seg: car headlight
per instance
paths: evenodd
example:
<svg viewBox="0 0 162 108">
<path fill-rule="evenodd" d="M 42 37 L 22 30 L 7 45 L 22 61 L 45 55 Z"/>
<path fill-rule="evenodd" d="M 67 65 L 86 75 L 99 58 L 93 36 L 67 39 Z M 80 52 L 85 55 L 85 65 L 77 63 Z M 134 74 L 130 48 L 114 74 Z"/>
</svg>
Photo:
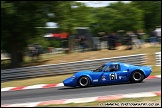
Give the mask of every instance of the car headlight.
<svg viewBox="0 0 162 108">
<path fill-rule="evenodd" d="M 72 79 L 75 79 L 77 77 L 74 75 L 73 74 Z"/>
</svg>

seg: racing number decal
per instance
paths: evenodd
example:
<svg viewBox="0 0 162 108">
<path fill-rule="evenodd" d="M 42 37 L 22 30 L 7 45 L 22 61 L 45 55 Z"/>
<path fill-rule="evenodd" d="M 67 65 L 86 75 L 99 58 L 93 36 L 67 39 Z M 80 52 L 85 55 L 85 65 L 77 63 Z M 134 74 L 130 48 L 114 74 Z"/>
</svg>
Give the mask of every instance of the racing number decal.
<svg viewBox="0 0 162 108">
<path fill-rule="evenodd" d="M 110 80 L 116 80 L 117 79 L 117 75 L 114 73 L 112 74 L 110 74 Z"/>
</svg>

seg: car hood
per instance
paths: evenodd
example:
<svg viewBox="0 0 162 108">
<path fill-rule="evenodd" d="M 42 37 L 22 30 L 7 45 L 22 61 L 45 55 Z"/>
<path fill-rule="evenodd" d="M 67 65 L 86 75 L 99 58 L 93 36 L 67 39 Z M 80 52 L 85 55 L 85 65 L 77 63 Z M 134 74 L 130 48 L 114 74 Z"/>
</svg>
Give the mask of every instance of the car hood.
<svg viewBox="0 0 162 108">
<path fill-rule="evenodd" d="M 141 69 L 148 70 L 152 70 L 152 67 L 150 66 L 140 66 Z"/>
<path fill-rule="evenodd" d="M 151 66 L 138 66 L 130 65 L 129 67 L 131 68 L 129 69 L 133 69 L 131 70 L 136 69 L 149 70 L 153 69 L 152 68 Z"/>
<path fill-rule="evenodd" d="M 85 74 L 89 74 L 93 72 L 94 71 L 88 70 L 81 70 L 83 71 L 79 71 L 74 74 L 76 75 Z"/>
</svg>

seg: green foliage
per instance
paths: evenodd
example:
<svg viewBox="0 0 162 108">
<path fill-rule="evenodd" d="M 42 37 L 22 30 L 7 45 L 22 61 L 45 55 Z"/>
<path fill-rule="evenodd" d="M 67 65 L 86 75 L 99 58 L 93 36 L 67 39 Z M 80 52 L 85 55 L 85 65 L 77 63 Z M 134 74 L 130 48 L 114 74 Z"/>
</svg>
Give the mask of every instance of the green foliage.
<svg viewBox="0 0 162 108">
<path fill-rule="evenodd" d="M 11 54 L 11 63 L 12 67 L 15 67 L 19 65 L 23 60 L 24 50 L 25 50 L 27 46 L 29 41 L 34 38 L 42 34 L 43 33 L 42 30 L 35 28 L 37 27 L 44 26 L 47 21 L 47 14 L 44 8 L 45 5 L 47 7 L 48 2 L 26 1 L 13 1 L 15 2 L 9 1 L 2 1 L 1 4 L 1 34 L 2 50 L 6 50 L 7 52 Z"/>
<path fill-rule="evenodd" d="M 131 3 L 132 7 L 136 7 L 141 10 L 143 10 L 144 18 L 142 19 L 144 22 L 145 29 L 148 30 L 151 28 L 156 28 L 156 26 L 160 26 L 161 24 L 161 1 L 132 1 Z"/>
<path fill-rule="evenodd" d="M 64 31 L 68 31 L 70 33 L 74 33 L 74 28 L 77 27 L 85 27 L 89 26 L 92 21 L 93 23 L 93 18 L 91 12 L 91 8 L 87 7 L 84 5 L 80 3 L 75 3 L 74 5 L 74 2 L 66 2 L 63 4 L 61 4 L 57 6 L 59 10 L 60 11 L 55 11 L 56 13 L 56 19 L 59 24 L 59 25 L 63 32 Z M 74 8 L 71 6 L 76 5 L 77 7 L 78 8 Z"/>
<path fill-rule="evenodd" d="M 150 28 L 154 28 L 161 25 L 161 1 L 133 1 L 126 4 L 120 1 L 119 2 L 111 3 L 109 6 L 105 7 L 98 8 L 86 7 L 85 4 L 73 1 L 41 1 L 43 2 L 35 1 L 1 1 L 1 49 L 6 51 L 12 55 L 12 61 L 18 60 L 17 56 L 17 52 L 26 49 L 27 45 L 31 43 L 38 43 L 45 47 L 50 46 L 50 44 L 55 47 L 59 47 L 61 45 L 61 41 L 56 40 L 54 41 L 48 41 L 39 36 L 44 35 L 45 31 L 35 27 L 44 27 L 47 22 L 54 22 L 58 23 L 59 27 L 58 31 L 64 32 L 75 33 L 74 27 L 90 27 L 90 30 L 95 34 L 101 31 L 110 32 L 115 32 L 119 30 L 131 31 L 135 31 L 138 29 L 149 30 Z M 47 13 L 54 13 L 54 17 L 48 17 Z"/>
<path fill-rule="evenodd" d="M 56 48 L 61 47 L 61 41 L 60 40 L 56 40 L 52 39 L 48 41 L 50 42 L 49 47 L 53 47 Z"/>
<path fill-rule="evenodd" d="M 1 36 L 2 34 L 1 41 L 5 41 L 2 48 L 10 52 L 15 49 L 20 50 L 24 49 L 27 45 L 28 40 L 41 34 L 41 32 L 38 28 L 37 30 L 36 27 L 43 26 L 45 26 L 44 25 L 46 21 L 45 14 L 44 15 L 42 8 L 41 10 L 42 4 L 43 3 L 37 2 L 20 1 L 17 1 L 13 2 L 0 2 L 2 3 L 1 12 L 2 12 L 1 16 L 2 22 L 1 20 L 2 29 Z M 14 45 L 14 46 L 12 45 L 13 43 Z"/>
<path fill-rule="evenodd" d="M 38 44 L 42 46 L 43 48 L 47 48 L 50 44 L 50 42 L 45 38 L 41 36 L 37 36 L 39 37 L 31 38 L 33 39 L 29 40 L 28 44 Z"/>
<path fill-rule="evenodd" d="M 96 19 L 97 17 L 97 22 L 96 22 L 98 26 L 94 29 L 97 29 L 98 31 L 115 32 L 119 30 L 133 31 L 137 31 L 135 30 L 143 28 L 143 19 L 142 21 L 143 16 L 142 11 L 138 9 L 135 7 L 133 7 L 129 4 L 125 4 L 121 2 L 116 2 L 118 3 L 114 3 L 109 6 L 108 6 L 105 8 L 101 8 L 97 10 Z"/>
</svg>

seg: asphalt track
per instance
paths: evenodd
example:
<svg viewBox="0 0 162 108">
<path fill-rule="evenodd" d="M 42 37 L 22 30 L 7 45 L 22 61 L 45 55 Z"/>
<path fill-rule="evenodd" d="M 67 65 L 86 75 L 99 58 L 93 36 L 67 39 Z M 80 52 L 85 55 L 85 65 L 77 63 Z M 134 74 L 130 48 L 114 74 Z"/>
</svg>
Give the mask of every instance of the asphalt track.
<svg viewBox="0 0 162 108">
<path fill-rule="evenodd" d="M 133 93 L 144 92 L 157 91 L 161 91 L 161 78 L 156 78 L 158 79 L 147 79 L 145 80 L 141 83 L 136 83 L 132 84 L 128 83 L 120 84 L 106 85 L 102 86 L 98 86 L 83 88 L 79 88 L 61 87 L 52 88 L 38 89 L 29 90 L 15 91 L 11 91 L 1 92 L 1 104 L 12 104 L 19 103 L 34 102 L 45 101 L 63 99 L 80 98 L 87 97 L 102 96 L 111 95 L 122 94 Z"/>
</svg>

